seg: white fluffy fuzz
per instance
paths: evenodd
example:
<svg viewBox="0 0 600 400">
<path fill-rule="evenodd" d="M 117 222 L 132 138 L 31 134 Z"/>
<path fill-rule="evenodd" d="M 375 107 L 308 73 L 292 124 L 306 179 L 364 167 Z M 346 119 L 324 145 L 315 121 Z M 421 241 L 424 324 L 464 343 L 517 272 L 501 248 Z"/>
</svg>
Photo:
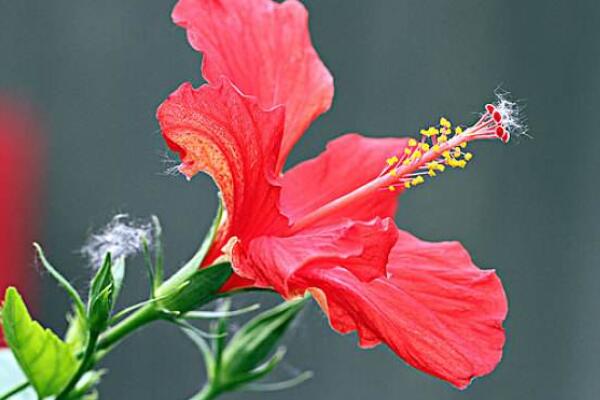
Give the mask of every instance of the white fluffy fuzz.
<svg viewBox="0 0 600 400">
<path fill-rule="evenodd" d="M 153 225 L 149 222 L 135 222 L 131 220 L 128 214 L 118 214 L 113 217 L 110 223 L 97 233 L 90 236 L 84 246 L 82 247 L 81 252 L 89 261 L 92 268 L 99 268 L 101 265 L 107 253 L 111 253 L 111 258 L 116 259 L 122 257 L 127 257 L 138 253 L 143 250 L 143 243 L 145 242 L 151 245 L 153 238 Z"/>
<path fill-rule="evenodd" d="M 511 100 L 510 93 L 501 89 L 497 89 L 495 93 L 497 100 L 495 103 L 496 110 L 502 115 L 502 126 L 508 131 L 512 137 L 518 137 L 523 135 L 527 136 L 527 127 L 525 123 L 525 118 L 522 112 L 522 107 L 516 102 Z"/>
</svg>

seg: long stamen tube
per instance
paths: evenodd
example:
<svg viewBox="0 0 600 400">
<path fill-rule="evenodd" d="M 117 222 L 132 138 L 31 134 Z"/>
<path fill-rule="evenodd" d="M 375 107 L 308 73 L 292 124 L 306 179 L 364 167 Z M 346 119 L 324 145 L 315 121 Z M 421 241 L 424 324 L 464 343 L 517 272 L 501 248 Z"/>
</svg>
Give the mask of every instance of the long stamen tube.
<svg viewBox="0 0 600 400">
<path fill-rule="evenodd" d="M 509 102 L 505 96 L 500 96 L 497 104 L 487 104 L 484 112 L 475 124 L 465 129 L 459 126 L 453 128 L 451 122 L 445 118 L 440 119 L 439 126 L 420 130 L 421 140 L 409 139 L 407 146 L 398 154 L 390 157 L 386 160 L 386 164 L 380 175 L 364 185 L 336 199 L 296 221 L 292 227 L 293 231 L 301 230 L 328 215 L 379 190 L 400 191 L 416 186 L 425 182 L 425 176 L 433 177 L 442 172 L 448 167 L 453 168 L 464 168 L 473 157 L 472 153 L 464 151 L 470 141 L 485 139 L 494 139 L 506 143 L 510 141 L 512 133 L 518 134 L 523 130 L 517 119 L 518 113 L 515 103 Z"/>
</svg>

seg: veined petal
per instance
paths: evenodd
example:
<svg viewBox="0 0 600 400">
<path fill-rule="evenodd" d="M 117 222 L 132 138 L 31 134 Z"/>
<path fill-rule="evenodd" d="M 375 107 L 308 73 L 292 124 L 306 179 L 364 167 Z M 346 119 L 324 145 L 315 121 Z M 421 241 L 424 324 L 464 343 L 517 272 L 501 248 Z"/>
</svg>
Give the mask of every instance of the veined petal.
<svg viewBox="0 0 600 400">
<path fill-rule="evenodd" d="M 333 96 L 333 78 L 318 56 L 312 45 L 308 28 L 308 13 L 302 4 L 295 0 L 289 0 L 281 4 L 268 0 L 179 0 L 172 14 L 174 22 L 186 29 L 191 46 L 204 54 L 202 72 L 207 81 L 213 83 L 225 75 L 245 94 L 256 96 L 261 106 L 267 109 L 277 105 L 286 105 L 285 129 L 278 157 L 278 172 L 282 168 L 288 153 L 311 122 L 330 107 Z"/>
<path fill-rule="evenodd" d="M 344 195 L 376 178 L 383 170 L 387 158 L 402 152 L 409 139 L 395 138 L 368 138 L 355 134 L 347 134 L 330 142 L 325 151 L 315 158 L 299 164 L 285 173 L 281 180 L 282 188 L 280 206 L 283 212 L 292 222 L 337 198 Z M 383 190 L 367 198 L 361 200 L 318 222 L 318 224 L 329 224 L 344 218 L 366 221 L 376 217 L 393 217 L 397 206 L 397 198 L 388 191 Z"/>
<path fill-rule="evenodd" d="M 409 364 L 423 371 L 447 381 L 459 388 L 466 388 L 473 378 L 490 373 L 500 361 L 505 337 L 502 324 L 507 312 L 507 303 L 500 280 L 492 270 L 480 270 L 475 266 L 462 246 L 456 242 L 430 243 L 422 241 L 401 231 L 397 242 L 392 250 L 387 268 L 389 277 L 382 277 L 365 283 L 342 266 L 332 269 L 304 268 L 288 283 L 290 287 L 307 288 L 313 293 L 329 317 L 332 327 L 340 333 L 358 332 L 361 347 L 371 347 L 383 342 Z"/>
<path fill-rule="evenodd" d="M 346 220 L 337 224 L 304 230 L 288 237 L 275 237 L 265 236 L 257 238 L 250 243 L 247 258 L 237 263 L 238 267 L 243 269 L 240 273 L 245 276 L 252 276 L 258 286 L 272 287 L 286 297 L 298 296 L 298 292 L 290 291 L 287 284 L 289 278 L 306 268 L 317 268 L 326 274 L 326 270 L 341 265 L 360 281 L 369 281 L 378 277 L 384 276 L 389 252 L 396 240 L 397 231 L 391 219 L 386 218 L 363 222 Z"/>
<path fill-rule="evenodd" d="M 224 80 L 217 85 L 204 85 L 195 90 L 188 82 L 182 85 L 158 108 L 157 115 L 163 135 L 170 148 L 179 153 L 182 163 L 179 170 L 190 178 L 200 171 L 208 173 L 219 186 L 227 212 L 226 223 L 219 232 L 217 252 L 233 235 L 242 240 L 288 225 L 286 219 L 280 215 L 276 206 L 280 188 L 274 183 L 275 149 L 279 146 L 283 128 L 283 111 L 281 107 L 266 112 L 258 106 L 255 99 L 241 94 L 229 81 Z"/>
</svg>

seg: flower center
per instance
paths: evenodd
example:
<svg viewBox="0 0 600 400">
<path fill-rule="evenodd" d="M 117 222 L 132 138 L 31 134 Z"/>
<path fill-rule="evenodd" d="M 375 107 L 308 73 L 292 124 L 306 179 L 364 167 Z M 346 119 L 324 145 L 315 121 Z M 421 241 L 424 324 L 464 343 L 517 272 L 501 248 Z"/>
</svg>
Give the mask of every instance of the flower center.
<svg viewBox="0 0 600 400">
<path fill-rule="evenodd" d="M 395 155 L 387 159 L 387 165 L 378 178 L 388 174 L 390 183 L 386 188 L 390 191 L 395 191 L 399 189 L 406 189 L 424 183 L 426 176 L 434 177 L 439 173 L 444 172 L 447 167 L 454 168 L 465 168 L 468 162 L 473 158 L 473 154 L 465 151 L 468 142 L 477 139 L 499 139 L 505 143 L 510 140 L 510 134 L 504 127 L 502 123 L 502 115 L 493 104 L 488 104 L 485 112 L 476 124 L 465 130 L 460 125 L 453 128 L 451 122 L 443 116 L 439 122 L 439 126 L 420 130 L 421 140 L 409 139 L 408 144 L 400 155 Z"/>
<path fill-rule="evenodd" d="M 437 127 L 433 126 L 420 131 L 421 140 L 409 139 L 408 144 L 399 154 L 389 157 L 381 173 L 371 181 L 304 216 L 295 222 L 292 227 L 292 231 L 296 232 L 343 208 L 380 190 L 387 190 L 391 192 L 401 191 L 424 183 L 426 177 L 433 177 L 442 172 L 447 168 L 464 168 L 473 157 L 472 153 L 466 151 L 468 142 L 481 139 L 495 139 L 507 143 L 511 137 L 511 131 L 517 135 L 522 128 L 518 120 L 518 111 L 514 103 L 508 101 L 504 97 L 500 97 L 500 101 L 496 105 L 490 104 L 485 106 L 485 111 L 474 125 L 465 129 L 459 126 L 453 127 L 450 121 L 445 118 L 441 118 Z"/>
</svg>

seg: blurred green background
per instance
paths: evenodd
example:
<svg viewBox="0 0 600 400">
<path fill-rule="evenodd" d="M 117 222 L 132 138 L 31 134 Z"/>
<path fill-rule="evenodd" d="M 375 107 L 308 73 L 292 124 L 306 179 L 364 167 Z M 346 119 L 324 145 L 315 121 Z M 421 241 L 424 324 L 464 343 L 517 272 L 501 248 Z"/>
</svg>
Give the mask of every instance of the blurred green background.
<svg viewBox="0 0 600 400">
<path fill-rule="evenodd" d="M 297 388 L 281 393 L 232 395 L 230 399 L 595 399 L 600 391 L 600 323 L 597 310 L 600 303 L 600 232 L 597 176 L 600 137 L 595 126 L 600 107 L 600 26 L 600 5 L 597 1 L 439 0 L 405 1 L 313 0 L 304 2 L 310 11 L 313 42 L 336 79 L 336 96 L 332 110 L 316 122 L 291 154 L 290 165 L 319 153 L 330 139 L 344 132 L 356 131 L 375 136 L 411 134 L 444 115 L 457 122 L 470 122 L 499 84 L 525 102 L 532 139 L 509 144 L 485 143 L 475 145 L 475 159 L 466 171 L 451 171 L 402 197 L 397 222 L 401 227 L 429 240 L 457 239 L 464 243 L 480 266 L 497 268 L 509 296 L 508 338 L 502 363 L 491 376 L 478 380 L 464 393 L 406 366 L 383 346 L 369 351 L 358 350 L 355 337 L 334 334 L 316 305 L 309 308 L 287 340 L 291 351 L 279 377 L 284 378 L 304 368 L 315 370 L 316 378 Z M 91 230 L 101 227 L 118 211 L 141 217 L 156 213 L 164 223 L 168 268 L 174 269 L 194 252 L 216 208 L 216 190 L 208 178 L 200 175 L 190 182 L 163 173 L 170 165 L 153 113 L 160 102 L 184 80 L 200 84 L 200 57 L 186 43 L 184 31 L 169 22 L 174 1 L 0 0 L 0 90 L 29 99 L 37 108 L 49 141 L 40 239 L 50 258 L 84 290 L 90 271 L 77 251 Z M 184 336 L 171 326 L 157 325 L 135 336 L 105 361 L 109 371 L 101 390 L 104 399 L 184 399 L 203 384 L 201 358 Z M 64 330 L 67 299 L 48 276 L 42 274 L 43 294 L 38 317 L 53 329 Z M 130 265 L 125 301 L 132 302 L 147 295 L 147 285 L 139 259 Z M 39 274 L 32 262 L 31 274 Z"/>
</svg>

